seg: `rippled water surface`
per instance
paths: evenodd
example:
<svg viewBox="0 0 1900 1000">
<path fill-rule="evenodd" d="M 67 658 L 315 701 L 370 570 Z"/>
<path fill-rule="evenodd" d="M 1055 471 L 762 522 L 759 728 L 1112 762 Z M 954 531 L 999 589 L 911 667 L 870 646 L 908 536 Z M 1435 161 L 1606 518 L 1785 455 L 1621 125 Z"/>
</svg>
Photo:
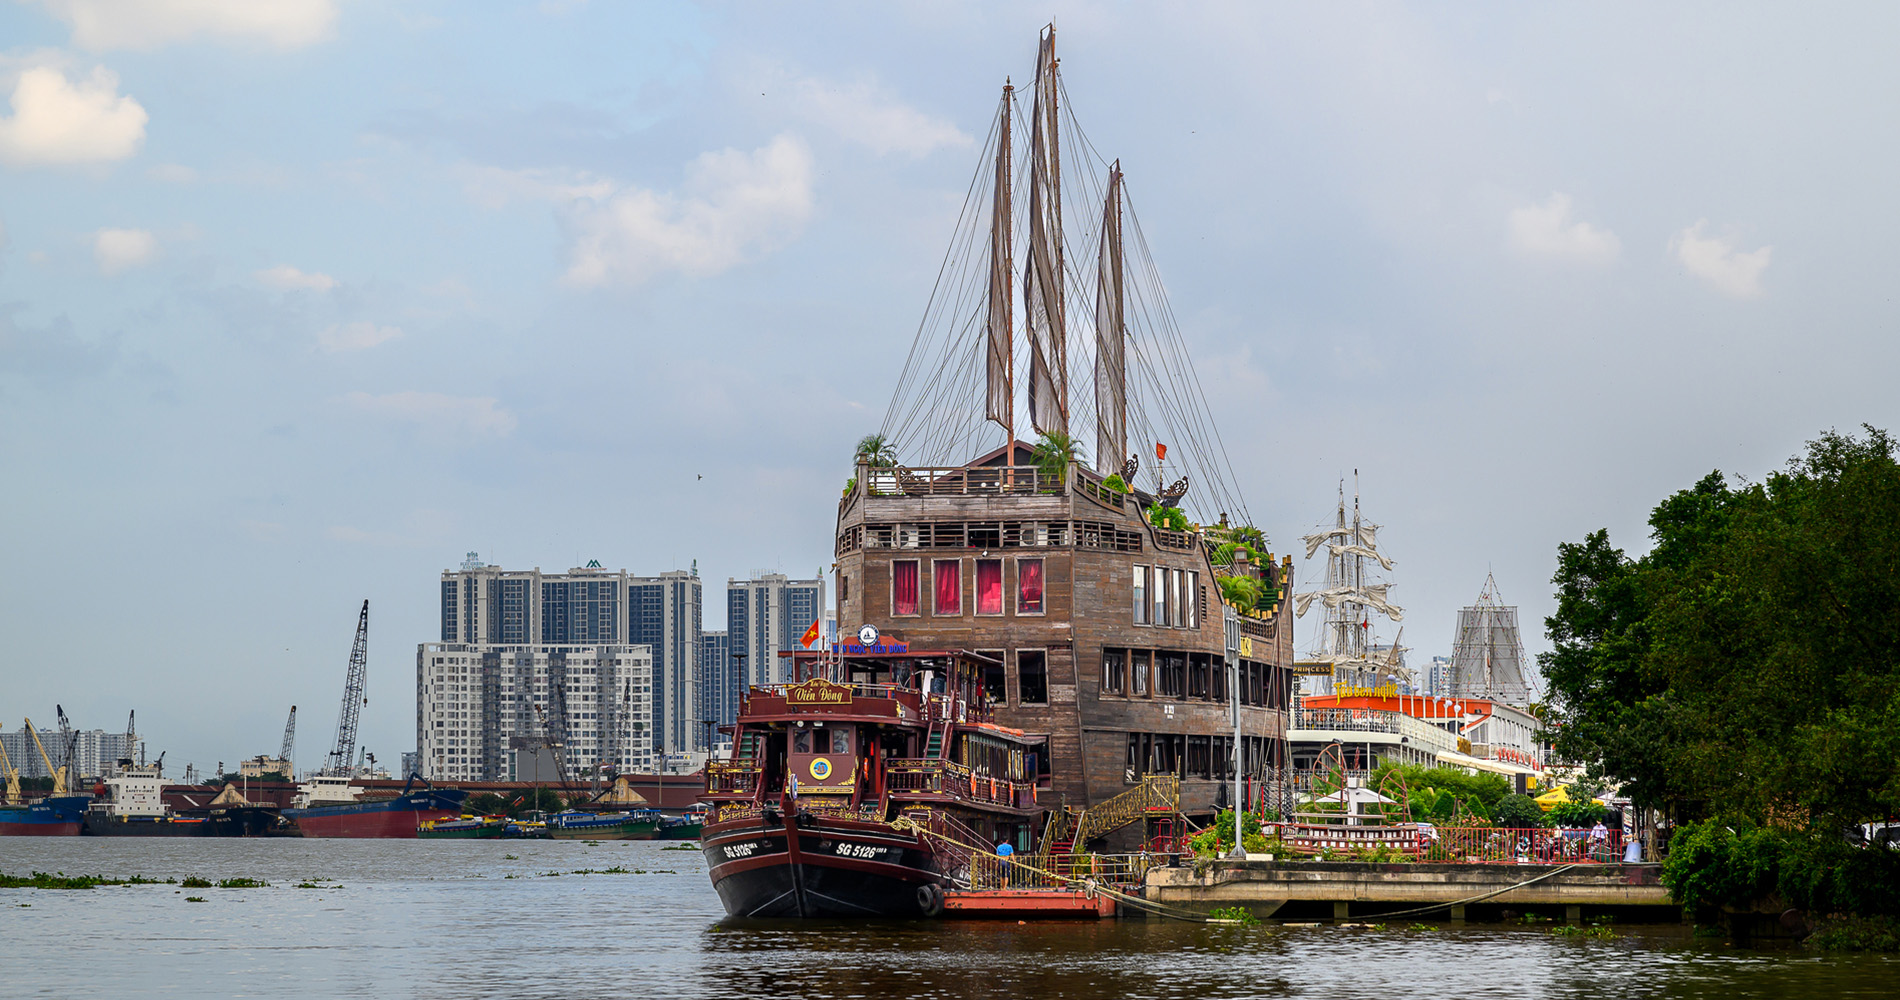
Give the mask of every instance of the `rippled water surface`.
<svg viewBox="0 0 1900 1000">
<path fill-rule="evenodd" d="M 1802 998 L 1900 995 L 1900 962 L 1889 957 L 1746 951 L 1667 929 L 1626 928 L 1616 941 L 1555 939 L 1541 929 L 1490 927 L 1376 930 L 1225 927 L 1139 921 L 1044 924 L 941 922 L 724 926 L 699 853 L 652 842 L 480 842 L 0 838 L 0 870 L 267 880 L 269 888 L 184 890 L 168 884 L 82 890 L 0 890 L 0 996 L 515 997 L 798 997 L 1167 998 L 1238 997 Z M 645 874 L 573 874 L 618 866 Z"/>
</svg>

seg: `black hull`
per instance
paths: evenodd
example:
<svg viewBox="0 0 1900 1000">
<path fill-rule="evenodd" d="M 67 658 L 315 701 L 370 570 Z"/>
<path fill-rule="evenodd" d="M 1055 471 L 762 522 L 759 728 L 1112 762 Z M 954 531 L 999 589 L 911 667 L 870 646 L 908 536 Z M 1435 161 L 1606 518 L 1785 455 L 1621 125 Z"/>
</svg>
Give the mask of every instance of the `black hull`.
<svg viewBox="0 0 1900 1000">
<path fill-rule="evenodd" d="M 86 836 L 175 837 L 202 837 L 215 835 L 213 824 L 203 820 L 126 820 L 89 814 L 82 821 L 81 833 Z"/>
<path fill-rule="evenodd" d="M 808 818 L 805 827 L 794 822 L 766 825 L 757 820 L 705 826 L 701 840 L 714 886 L 729 917 L 818 919 L 913 918 L 936 916 L 940 910 L 941 878 L 933 869 L 934 856 L 920 839 L 871 824 L 821 824 Z"/>
</svg>

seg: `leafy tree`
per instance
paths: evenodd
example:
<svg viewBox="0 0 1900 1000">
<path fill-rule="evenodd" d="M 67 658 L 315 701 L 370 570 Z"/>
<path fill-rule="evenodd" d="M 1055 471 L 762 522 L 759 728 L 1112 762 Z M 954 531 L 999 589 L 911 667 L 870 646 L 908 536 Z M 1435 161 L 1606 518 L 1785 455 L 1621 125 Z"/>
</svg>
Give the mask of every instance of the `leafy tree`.
<svg viewBox="0 0 1900 1000">
<path fill-rule="evenodd" d="M 1544 812 L 1534 799 L 1526 795 L 1513 793 L 1500 799 L 1493 810 L 1493 819 L 1498 826 L 1510 828 L 1538 828 L 1546 825 L 1546 817 Z"/>
<path fill-rule="evenodd" d="M 1110 475 L 1103 480 L 1102 486 L 1106 489 L 1125 494 L 1129 492 L 1129 486 L 1118 472 Z"/>
<path fill-rule="evenodd" d="M 1817 837 L 1837 836 L 1843 826 L 1900 811 L 1900 640 L 1900 473 L 1892 437 L 1869 426 L 1864 437 L 1826 433 L 1764 482 L 1730 481 L 1718 471 L 1662 501 L 1650 515 L 1652 549 L 1637 559 L 1612 546 L 1604 530 L 1559 547 L 1556 611 L 1546 622 L 1554 650 L 1539 657 L 1554 698 L 1546 722 L 1561 756 L 1591 763 L 1593 774 L 1621 781 L 1636 804 L 1663 808 L 1681 822 L 1715 814 L 1805 827 Z"/>
<path fill-rule="evenodd" d="M 1564 828 L 1591 827 L 1607 818 L 1609 813 L 1608 808 L 1586 798 L 1581 798 L 1573 791 L 1572 800 L 1555 806 L 1547 814 L 1551 825 Z"/>
<path fill-rule="evenodd" d="M 863 464 L 875 468 L 891 468 L 897 464 L 894 450 L 886 436 L 879 434 L 872 434 L 861 438 L 856 447 L 854 455 L 854 464 Z"/>
<path fill-rule="evenodd" d="M 1047 431 L 1042 433 L 1031 454 L 1031 460 L 1045 478 L 1058 482 L 1066 480 L 1069 467 L 1082 459 L 1081 445 L 1074 438 L 1064 432 Z"/>
<path fill-rule="evenodd" d="M 1510 783 L 1503 777 L 1493 773 L 1473 774 L 1457 768 L 1382 763 L 1371 775 L 1368 784 L 1375 789 L 1385 787 L 1386 775 L 1398 770 L 1407 789 L 1415 819 L 1424 819 L 1428 815 L 1442 819 L 1450 819 L 1455 801 L 1464 801 L 1468 808 L 1480 807 L 1487 818 L 1491 813 L 1491 807 L 1510 793 Z"/>
</svg>

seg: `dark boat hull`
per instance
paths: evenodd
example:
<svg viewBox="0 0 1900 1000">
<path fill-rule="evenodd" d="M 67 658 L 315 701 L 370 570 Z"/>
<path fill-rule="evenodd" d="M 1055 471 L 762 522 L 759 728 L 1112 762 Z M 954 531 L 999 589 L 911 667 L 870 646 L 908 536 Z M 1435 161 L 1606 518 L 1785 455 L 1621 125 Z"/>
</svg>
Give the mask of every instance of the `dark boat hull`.
<svg viewBox="0 0 1900 1000">
<path fill-rule="evenodd" d="M 183 837 L 214 836 L 215 825 L 207 819 L 175 817 L 147 819 L 133 819 L 88 813 L 83 820 L 81 834 L 88 836 Z"/>
<path fill-rule="evenodd" d="M 80 834 L 83 818 L 90 802 L 87 796 L 58 796 L 45 799 L 30 805 L 0 806 L 0 836 L 76 836 Z"/>
<path fill-rule="evenodd" d="M 878 824 L 807 816 L 801 819 L 741 820 L 704 826 L 701 839 L 712 882 L 729 916 L 751 918 L 914 918 L 938 915 L 942 879 L 933 871 L 934 856 L 925 841 Z"/>
<path fill-rule="evenodd" d="M 460 816 L 462 803 L 466 793 L 456 789 L 430 789 L 408 793 L 392 799 L 285 810 L 283 815 L 291 820 L 306 838 L 416 839 L 420 822 L 453 819 Z"/>
</svg>

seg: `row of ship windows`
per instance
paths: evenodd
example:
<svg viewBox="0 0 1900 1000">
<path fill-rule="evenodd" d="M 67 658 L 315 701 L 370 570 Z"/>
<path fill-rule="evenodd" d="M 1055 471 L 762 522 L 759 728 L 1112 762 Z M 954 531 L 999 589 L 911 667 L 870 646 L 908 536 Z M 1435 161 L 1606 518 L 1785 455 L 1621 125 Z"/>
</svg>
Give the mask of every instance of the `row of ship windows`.
<svg viewBox="0 0 1900 1000">
<path fill-rule="evenodd" d="M 1104 648 L 1098 697 L 1148 697 L 1204 699 L 1224 703 L 1228 697 L 1229 676 L 1224 660 L 1215 654 L 1150 649 Z M 1244 659 L 1239 666 L 1240 700 L 1243 705 L 1273 708 L 1285 707 L 1289 697 L 1290 674 L 1275 675 L 1272 665 Z"/>
<path fill-rule="evenodd" d="M 1050 522 L 944 522 L 852 525 L 839 533 L 836 544 L 837 556 L 864 549 L 970 548 L 979 550 L 1024 547 L 1062 547 L 1075 546 L 1131 552 L 1142 551 L 1141 532 L 1122 529 L 1109 522 L 1079 520 Z"/>
<path fill-rule="evenodd" d="M 921 616 L 926 605 L 935 617 L 959 617 L 965 613 L 964 559 L 932 560 L 927 593 L 919 560 L 898 560 L 891 563 L 890 606 L 894 617 Z M 1004 614 L 1004 559 L 974 559 L 974 595 L 970 604 L 975 614 L 981 616 L 999 616 Z M 1039 616 L 1046 613 L 1044 560 L 1040 558 L 1019 558 L 1009 561 L 1015 562 L 1015 615 Z M 848 598 L 847 589 L 841 595 Z"/>
</svg>

